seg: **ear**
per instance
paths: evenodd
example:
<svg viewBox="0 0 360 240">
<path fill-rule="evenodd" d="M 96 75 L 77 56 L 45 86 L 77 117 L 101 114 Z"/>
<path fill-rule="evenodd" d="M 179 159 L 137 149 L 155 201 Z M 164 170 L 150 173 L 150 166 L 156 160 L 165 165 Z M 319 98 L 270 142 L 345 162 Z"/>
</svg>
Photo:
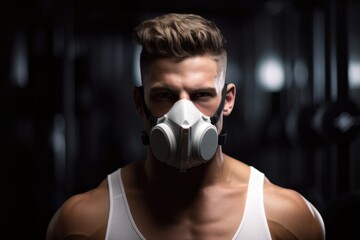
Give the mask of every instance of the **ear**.
<svg viewBox="0 0 360 240">
<path fill-rule="evenodd" d="M 133 98 L 136 110 L 137 113 L 142 116 L 144 115 L 143 106 L 143 93 L 142 95 L 140 87 L 134 86 L 133 89 Z"/>
<path fill-rule="evenodd" d="M 225 101 L 223 111 L 223 115 L 226 116 L 230 115 L 234 107 L 236 95 L 236 88 L 235 84 L 231 83 L 228 83 L 227 86 Z"/>
</svg>

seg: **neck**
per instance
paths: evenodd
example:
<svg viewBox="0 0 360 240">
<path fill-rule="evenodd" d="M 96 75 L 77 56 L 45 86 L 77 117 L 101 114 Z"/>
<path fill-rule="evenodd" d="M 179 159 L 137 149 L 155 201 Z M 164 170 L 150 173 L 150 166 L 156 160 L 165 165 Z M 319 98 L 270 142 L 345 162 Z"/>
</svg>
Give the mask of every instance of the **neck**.
<svg viewBox="0 0 360 240">
<path fill-rule="evenodd" d="M 180 170 L 162 163 L 151 157 L 148 157 L 145 161 L 143 167 L 146 178 L 146 188 L 152 191 L 159 191 L 163 192 L 164 190 L 169 191 L 181 192 L 185 191 L 190 192 L 195 192 L 200 189 L 220 182 L 226 180 L 226 175 L 228 171 L 224 162 L 224 156 L 220 146 L 214 157 L 208 162 L 187 170 L 184 172 L 180 172 Z"/>
<path fill-rule="evenodd" d="M 216 153 L 213 159 L 206 163 L 190 169 L 185 172 L 181 172 L 177 169 L 160 162 L 153 158 L 148 157 L 142 165 L 140 175 L 145 177 L 142 180 L 142 185 L 149 208 L 156 212 L 157 220 L 167 222 L 171 219 L 175 219 L 193 210 L 198 208 L 204 198 L 206 198 L 211 187 L 229 180 L 230 178 L 230 168 L 225 160 L 228 158 L 222 154 L 220 147 Z"/>
</svg>

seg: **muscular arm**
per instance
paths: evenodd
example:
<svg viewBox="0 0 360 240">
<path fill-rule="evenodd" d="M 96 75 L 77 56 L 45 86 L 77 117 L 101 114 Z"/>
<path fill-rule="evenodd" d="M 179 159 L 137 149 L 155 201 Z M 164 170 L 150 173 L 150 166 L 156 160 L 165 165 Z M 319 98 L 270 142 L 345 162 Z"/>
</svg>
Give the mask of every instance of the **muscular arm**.
<svg viewBox="0 0 360 240">
<path fill-rule="evenodd" d="M 302 195 L 295 191 L 279 187 L 267 182 L 265 189 L 265 194 L 264 198 L 267 217 L 271 233 L 273 239 L 302 239 L 321 240 L 325 239 L 325 229 L 323 220 L 317 209 L 307 200 Z"/>
<path fill-rule="evenodd" d="M 47 240 L 67 240 L 104 239 L 107 222 L 108 212 L 108 201 L 107 184 L 104 180 L 97 188 L 88 192 L 72 196 L 60 207 L 54 215 L 49 224 L 46 237 Z"/>
</svg>

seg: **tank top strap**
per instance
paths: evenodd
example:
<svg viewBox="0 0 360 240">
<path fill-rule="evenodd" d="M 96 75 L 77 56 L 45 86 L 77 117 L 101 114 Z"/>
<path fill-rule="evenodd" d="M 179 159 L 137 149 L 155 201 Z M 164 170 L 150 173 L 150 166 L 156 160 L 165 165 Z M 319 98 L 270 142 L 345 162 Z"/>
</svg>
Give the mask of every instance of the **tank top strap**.
<svg viewBox="0 0 360 240">
<path fill-rule="evenodd" d="M 264 185 L 264 181 L 265 177 L 263 173 L 250 165 L 250 175 L 248 183 L 247 195 L 243 217 L 239 228 L 236 234 L 233 239 L 234 240 L 246 239 L 251 240 L 271 240 L 271 236 L 266 217 L 264 205 L 263 189 Z"/>
<path fill-rule="evenodd" d="M 121 169 L 119 169 L 108 175 L 107 180 L 108 178 L 109 200 L 110 204 L 108 221 L 105 240 L 116 240 L 120 239 L 133 240 L 140 240 L 144 239 L 133 221 L 127 202 L 125 192 L 122 181 L 121 176 Z"/>
</svg>

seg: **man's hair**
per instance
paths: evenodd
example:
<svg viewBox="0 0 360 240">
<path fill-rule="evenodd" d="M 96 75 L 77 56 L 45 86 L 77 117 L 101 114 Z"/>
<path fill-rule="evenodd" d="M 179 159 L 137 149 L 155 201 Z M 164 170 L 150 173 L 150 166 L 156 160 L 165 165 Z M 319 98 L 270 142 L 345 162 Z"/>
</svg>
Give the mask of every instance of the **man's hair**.
<svg viewBox="0 0 360 240">
<path fill-rule="evenodd" d="M 226 65 L 226 59 L 225 40 L 221 32 L 214 23 L 198 15 L 192 14 L 185 14 L 169 13 L 144 21 L 135 28 L 133 34 L 133 39 L 142 46 L 140 61 L 142 72 L 147 64 L 157 59 L 162 58 L 174 57 L 180 59 L 198 55 L 209 55 L 211 56 L 222 65 Z"/>
</svg>

